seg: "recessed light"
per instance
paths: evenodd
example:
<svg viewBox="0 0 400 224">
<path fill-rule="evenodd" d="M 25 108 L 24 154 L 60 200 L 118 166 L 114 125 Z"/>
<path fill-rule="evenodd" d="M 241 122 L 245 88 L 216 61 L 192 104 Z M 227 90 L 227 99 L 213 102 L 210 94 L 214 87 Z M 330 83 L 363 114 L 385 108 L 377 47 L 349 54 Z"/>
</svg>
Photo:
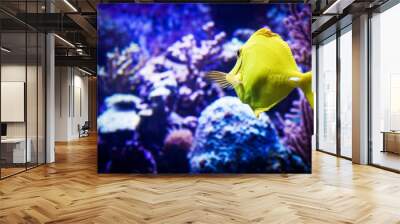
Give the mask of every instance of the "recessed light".
<svg viewBox="0 0 400 224">
<path fill-rule="evenodd" d="M 78 67 L 78 71 L 79 70 L 84 73 L 90 76 L 93 74 L 89 72 Z"/>
<path fill-rule="evenodd" d="M 78 10 L 67 0 L 63 0 L 65 4 L 67 4 L 74 12 L 78 12 Z"/>
<path fill-rule="evenodd" d="M 12 51 L 4 47 L 1 47 L 1 49 L 0 47 L 1 51 L 8 53 L 9 53 Z"/>
<path fill-rule="evenodd" d="M 75 48 L 75 45 L 74 45 L 70 42 L 60 36 L 56 34 L 53 35 L 65 43 L 73 48 Z"/>
</svg>

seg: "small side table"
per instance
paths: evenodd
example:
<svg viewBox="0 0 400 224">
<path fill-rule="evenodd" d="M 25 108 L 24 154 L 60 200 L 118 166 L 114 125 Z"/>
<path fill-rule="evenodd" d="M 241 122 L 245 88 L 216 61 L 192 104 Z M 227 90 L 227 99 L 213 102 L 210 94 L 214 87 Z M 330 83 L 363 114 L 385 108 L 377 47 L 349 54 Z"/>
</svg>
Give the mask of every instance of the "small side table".
<svg viewBox="0 0 400 224">
<path fill-rule="evenodd" d="M 383 135 L 383 148 L 382 152 L 389 152 L 393 153 L 400 154 L 400 131 L 384 131 L 380 133 L 384 134 Z"/>
</svg>

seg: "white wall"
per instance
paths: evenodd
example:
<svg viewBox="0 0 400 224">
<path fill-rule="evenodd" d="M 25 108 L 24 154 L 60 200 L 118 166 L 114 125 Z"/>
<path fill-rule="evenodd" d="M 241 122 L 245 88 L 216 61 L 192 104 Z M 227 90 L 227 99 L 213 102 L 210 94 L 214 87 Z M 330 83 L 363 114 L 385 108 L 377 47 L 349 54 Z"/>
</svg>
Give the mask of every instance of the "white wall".
<svg viewBox="0 0 400 224">
<path fill-rule="evenodd" d="M 88 77 L 86 76 L 82 76 L 83 74 L 79 72 L 77 76 L 77 70 L 75 70 L 74 81 L 73 86 L 74 84 L 74 97 L 73 95 L 74 101 L 74 107 L 72 110 L 73 114 L 72 125 L 72 136 L 78 137 L 79 133 L 77 128 L 78 124 L 83 125 L 85 121 L 88 121 Z"/>
<path fill-rule="evenodd" d="M 69 107 L 69 103 L 68 105 L 69 98 L 68 94 L 69 90 L 70 78 L 68 74 L 69 69 L 66 67 L 56 67 L 55 70 L 55 128 L 55 141 L 67 141 L 68 139 L 69 125 L 68 127 Z"/>
<path fill-rule="evenodd" d="M 78 125 L 83 125 L 85 121 L 88 121 L 88 77 L 75 68 L 69 67 L 56 67 L 55 98 L 55 141 L 68 141 L 76 139 L 79 137 L 78 129 Z"/>
<path fill-rule="evenodd" d="M 29 134 L 31 133 L 30 128 L 36 129 L 36 121 L 37 117 L 36 113 L 31 113 L 32 111 L 36 111 L 37 101 L 36 96 L 36 80 L 31 79 L 31 74 L 36 74 L 36 66 L 29 66 L 25 67 L 25 64 L 21 65 L 22 64 L 5 64 L 1 66 L 1 81 L 8 82 L 18 81 L 19 82 L 26 82 L 25 78 L 26 74 L 26 68 L 28 73 L 28 83 L 29 87 L 35 86 L 32 88 L 27 88 L 27 106 L 31 108 L 28 109 L 27 118 L 29 123 L 28 126 L 28 137 L 30 137 Z M 25 122 L 7 122 L 7 131 L 8 137 L 25 137 Z M 6 110 L 9 108 L 1 108 L 1 110 Z"/>
<path fill-rule="evenodd" d="M 44 133 L 45 135 L 44 127 L 45 123 L 44 118 L 44 82 L 43 78 L 42 67 L 38 67 L 29 65 L 26 68 L 25 64 L 12 63 L 8 64 L 3 64 L 1 67 L 1 82 L 24 82 L 26 85 L 26 108 L 24 103 L 22 109 L 22 114 L 26 112 L 27 120 L 20 122 L 7 122 L 7 137 L 12 138 L 25 138 L 25 134 L 29 140 L 32 158 L 31 162 L 36 162 L 37 157 L 39 159 L 38 163 L 44 163 L 44 156 L 45 144 Z M 13 113 L 9 107 L 2 107 L 1 110 Z M 24 94 L 24 90 L 21 90 L 22 94 Z M 36 156 L 38 152 L 40 156 Z M 6 95 L 1 97 L 7 97 Z"/>
<path fill-rule="evenodd" d="M 25 68 L 26 70 L 25 65 L 13 64 L 10 64 L 6 65 L 2 65 L 1 68 L 1 81 L 14 81 L 25 82 L 25 73 L 26 75 Z M 25 123 L 23 122 L 14 122 L 10 123 L 7 123 L 7 137 L 25 137 Z M 7 110 L 7 108 L 1 108 L 1 110 Z"/>
</svg>

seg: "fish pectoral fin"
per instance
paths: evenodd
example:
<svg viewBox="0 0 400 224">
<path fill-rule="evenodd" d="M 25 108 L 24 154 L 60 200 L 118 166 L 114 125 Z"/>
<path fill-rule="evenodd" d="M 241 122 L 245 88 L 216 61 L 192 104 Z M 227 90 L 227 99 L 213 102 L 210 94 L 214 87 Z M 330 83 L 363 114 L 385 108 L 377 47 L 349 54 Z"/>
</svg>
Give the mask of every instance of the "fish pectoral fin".
<svg viewBox="0 0 400 224">
<path fill-rule="evenodd" d="M 256 117 L 259 118 L 260 114 L 264 112 L 266 110 L 262 109 L 255 109 L 254 112 Z"/>
<path fill-rule="evenodd" d="M 227 75 L 227 74 L 222 72 L 216 71 L 210 71 L 212 72 L 208 72 L 205 77 L 210 80 L 215 82 L 220 86 L 223 88 L 231 88 L 233 87 L 231 83 L 226 79 Z"/>
<path fill-rule="evenodd" d="M 226 81 L 230 83 L 233 87 L 235 87 L 243 83 L 241 81 L 239 78 L 240 77 L 240 73 L 236 74 L 238 75 L 232 75 L 228 74 L 226 77 Z"/>
</svg>

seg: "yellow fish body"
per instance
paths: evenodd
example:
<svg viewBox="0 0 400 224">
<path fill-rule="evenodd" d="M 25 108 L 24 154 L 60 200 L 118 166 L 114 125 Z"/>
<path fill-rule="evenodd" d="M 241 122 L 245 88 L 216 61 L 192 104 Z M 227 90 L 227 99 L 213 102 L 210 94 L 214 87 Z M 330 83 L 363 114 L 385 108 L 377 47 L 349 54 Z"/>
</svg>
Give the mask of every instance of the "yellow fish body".
<svg viewBox="0 0 400 224">
<path fill-rule="evenodd" d="M 234 67 L 228 74 L 214 71 L 207 74 L 209 78 L 214 80 L 219 83 L 222 87 L 233 87 L 241 101 L 249 105 L 257 116 L 261 113 L 269 110 L 282 100 L 295 88 L 301 88 L 310 104 L 313 109 L 313 95 L 311 87 L 311 72 L 301 73 L 298 69 L 292 53 L 287 43 L 278 35 L 266 28 L 262 28 L 254 33 L 241 48 L 238 53 L 238 58 Z"/>
</svg>

